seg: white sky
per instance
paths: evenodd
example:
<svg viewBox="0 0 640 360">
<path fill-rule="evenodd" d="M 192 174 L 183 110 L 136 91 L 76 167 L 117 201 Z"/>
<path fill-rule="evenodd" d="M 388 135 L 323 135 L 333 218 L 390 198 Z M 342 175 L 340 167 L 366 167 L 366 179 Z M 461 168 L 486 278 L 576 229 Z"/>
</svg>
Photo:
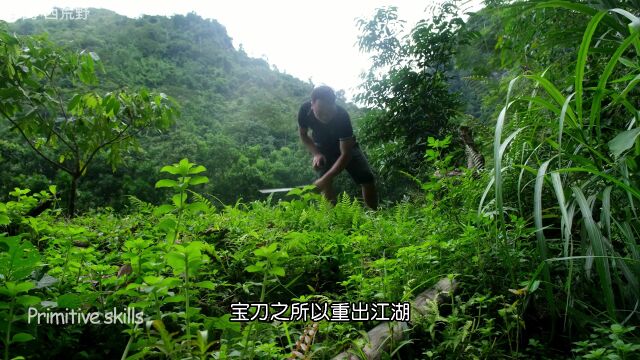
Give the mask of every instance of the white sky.
<svg viewBox="0 0 640 360">
<path fill-rule="evenodd" d="M 11 22 L 20 18 L 49 14 L 54 6 L 64 8 L 106 8 L 129 17 L 137 17 L 143 14 L 160 15 L 186 14 L 193 11 L 202 17 L 215 19 L 225 27 L 236 48 L 241 44 L 250 57 L 264 58 L 280 70 L 306 81 L 310 79 L 316 84 L 327 84 L 336 90 L 344 89 L 348 100 L 357 92 L 356 88 L 360 83 L 359 74 L 369 68 L 368 56 L 359 52 L 356 41 L 359 33 L 355 18 L 371 18 L 376 8 L 389 5 L 397 6 L 399 18 L 406 21 L 405 28 L 409 29 L 419 20 L 430 16 L 424 9 L 432 5 L 434 0 L 368 0 L 364 1 L 334 0 L 313 1 L 303 0 L 248 0 L 206 1 L 182 0 L 178 1 L 154 0 L 13 0 L 4 3 L 0 15 L 0 19 Z M 480 0 L 471 0 L 475 4 L 479 4 Z"/>
</svg>

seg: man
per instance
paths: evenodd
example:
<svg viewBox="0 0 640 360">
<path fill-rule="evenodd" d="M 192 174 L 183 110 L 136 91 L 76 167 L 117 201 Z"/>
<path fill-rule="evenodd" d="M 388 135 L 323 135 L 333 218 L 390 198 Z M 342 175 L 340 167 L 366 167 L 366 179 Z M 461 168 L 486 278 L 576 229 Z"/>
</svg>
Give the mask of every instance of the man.
<svg viewBox="0 0 640 360">
<path fill-rule="evenodd" d="M 361 186 L 364 200 L 367 206 L 375 210 L 378 204 L 377 193 L 373 175 L 368 163 L 355 138 L 349 116 L 345 109 L 335 103 L 336 97 L 334 92 L 329 86 L 318 86 L 311 92 L 311 101 L 306 102 L 301 105 L 298 116 L 299 134 L 302 141 L 309 150 L 313 156 L 312 165 L 317 172 L 319 177 L 314 183 L 328 200 L 336 204 L 336 194 L 331 181 L 345 168 L 354 181 Z M 312 140 L 308 134 L 308 129 L 312 130 Z"/>
</svg>

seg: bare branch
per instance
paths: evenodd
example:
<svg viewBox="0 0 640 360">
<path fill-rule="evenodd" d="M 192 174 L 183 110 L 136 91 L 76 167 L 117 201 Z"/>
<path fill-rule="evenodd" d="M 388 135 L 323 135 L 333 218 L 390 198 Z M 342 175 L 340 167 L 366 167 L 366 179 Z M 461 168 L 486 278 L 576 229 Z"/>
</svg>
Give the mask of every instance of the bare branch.
<svg viewBox="0 0 640 360">
<path fill-rule="evenodd" d="M 80 173 L 83 173 L 85 171 L 89 164 L 100 149 L 116 141 L 121 140 L 128 137 L 120 138 L 127 130 L 130 127 L 131 123 L 127 123 L 127 126 L 121 131 L 115 137 L 108 141 L 102 144 L 95 148 L 83 166 L 80 170 Z"/>
<path fill-rule="evenodd" d="M 0 110 L 3 116 L 14 125 L 14 127 L 18 129 L 22 136 L 32 149 L 43 158 L 52 164 L 56 167 L 70 174 L 73 174 L 73 172 L 64 166 L 50 159 L 37 149 L 31 142 L 28 137 L 24 132 L 22 128 L 10 117 L 4 111 Z"/>
<path fill-rule="evenodd" d="M 75 148 L 70 145 L 66 140 L 66 139 L 59 134 L 54 128 L 54 127 L 53 123 L 49 129 L 50 133 L 51 132 L 57 136 L 70 150 L 75 151 Z M 39 112 L 35 111 L 38 117 L 44 123 L 48 122 L 42 117 L 42 116 Z M 38 109 L 36 105 L 30 97 L 28 97 L 29 101 L 34 108 L 34 109 Z"/>
</svg>

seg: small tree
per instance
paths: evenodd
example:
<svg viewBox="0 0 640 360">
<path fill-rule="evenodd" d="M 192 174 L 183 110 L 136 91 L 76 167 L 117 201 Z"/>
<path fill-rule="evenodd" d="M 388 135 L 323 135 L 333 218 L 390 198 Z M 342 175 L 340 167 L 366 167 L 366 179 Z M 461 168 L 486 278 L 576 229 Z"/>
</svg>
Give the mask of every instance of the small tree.
<svg viewBox="0 0 640 360">
<path fill-rule="evenodd" d="M 457 113 L 461 104 L 458 94 L 451 92 L 448 82 L 453 64 L 452 57 L 458 44 L 463 40 L 464 23 L 458 16 L 458 9 L 454 2 L 446 2 L 433 10 L 434 16 L 428 21 L 421 21 L 404 37 L 400 37 L 404 26 L 397 16 L 395 7 L 379 8 L 370 20 L 360 19 L 357 24 L 361 32 L 358 42 L 360 50 L 371 55 L 372 67 L 364 74 L 360 92 L 355 99 L 372 109 L 360 122 L 360 137 L 368 147 L 374 163 L 385 177 L 398 170 L 403 170 L 416 174 L 415 164 L 421 164 L 427 147 L 427 140 L 430 136 L 440 138 L 452 117 Z"/>
<path fill-rule="evenodd" d="M 76 192 L 79 180 L 86 173 L 89 166 L 99 152 L 105 152 L 114 172 L 121 160 L 121 152 L 139 148 L 136 136 L 146 129 L 162 130 L 171 126 L 177 111 L 175 102 L 163 93 L 153 93 L 143 89 L 137 92 L 122 89 L 102 94 L 98 93 L 93 86 L 97 84 L 96 65 L 104 72 L 98 56 L 92 52 L 73 52 L 61 49 L 42 36 L 29 37 L 12 35 L 0 27 L 0 116 L 11 122 L 11 129 L 17 131 L 37 154 L 58 169 L 71 175 L 68 210 L 71 217 L 75 212 Z"/>
</svg>

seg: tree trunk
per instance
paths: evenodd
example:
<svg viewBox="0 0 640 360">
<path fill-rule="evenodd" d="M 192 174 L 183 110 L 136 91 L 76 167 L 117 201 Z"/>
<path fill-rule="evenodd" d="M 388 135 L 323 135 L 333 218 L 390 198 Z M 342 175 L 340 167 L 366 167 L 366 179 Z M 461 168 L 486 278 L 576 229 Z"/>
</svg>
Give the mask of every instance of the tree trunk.
<svg viewBox="0 0 640 360">
<path fill-rule="evenodd" d="M 76 175 L 72 175 L 71 185 L 69 195 L 69 199 L 68 214 L 72 219 L 75 215 L 75 204 L 77 192 L 77 186 L 79 178 L 80 177 Z"/>
</svg>

